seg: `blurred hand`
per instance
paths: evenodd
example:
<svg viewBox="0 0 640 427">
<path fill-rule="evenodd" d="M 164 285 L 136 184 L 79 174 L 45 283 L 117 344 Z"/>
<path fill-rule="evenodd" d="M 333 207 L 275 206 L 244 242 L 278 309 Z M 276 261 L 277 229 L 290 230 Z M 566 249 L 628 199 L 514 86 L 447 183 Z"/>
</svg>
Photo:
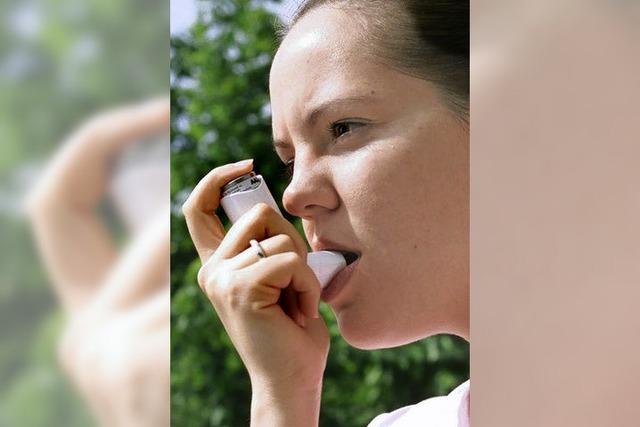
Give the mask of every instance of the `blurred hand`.
<svg viewBox="0 0 640 427">
<path fill-rule="evenodd" d="M 266 204 L 258 204 L 235 223 L 226 235 L 223 227 L 215 212 L 219 204 L 221 187 L 233 179 L 251 171 L 252 162 L 241 162 L 216 168 L 201 180 L 182 207 L 191 236 L 203 264 L 198 276 L 198 283 L 212 303 L 249 373 L 253 388 L 252 425 L 317 425 L 323 372 L 325 368 L 329 346 L 329 335 L 323 320 L 318 315 L 321 288 L 313 272 L 306 264 L 306 245 L 296 229 L 279 214 Z M 260 258 L 249 242 L 252 238 L 258 241 L 268 257 Z"/>
<path fill-rule="evenodd" d="M 112 164 L 125 147 L 151 134 L 163 132 L 168 128 L 169 100 L 155 100 L 138 105 L 119 109 L 90 120 L 70 137 L 57 154 L 27 201 L 28 208 L 35 236 L 57 294 L 62 302 L 68 320 L 59 347 L 60 363 L 102 426 L 169 426 L 169 312 L 169 212 L 165 209 L 158 211 L 141 232 L 137 234 L 123 253 L 118 253 L 112 237 L 98 213 L 98 207 L 105 195 Z"/>
</svg>

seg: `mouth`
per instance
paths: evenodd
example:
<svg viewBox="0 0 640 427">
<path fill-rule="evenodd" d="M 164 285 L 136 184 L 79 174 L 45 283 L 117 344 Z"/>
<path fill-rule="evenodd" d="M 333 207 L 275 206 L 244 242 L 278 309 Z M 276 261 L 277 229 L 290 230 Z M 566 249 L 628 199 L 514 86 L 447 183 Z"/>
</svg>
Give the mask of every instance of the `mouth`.
<svg viewBox="0 0 640 427">
<path fill-rule="evenodd" d="M 321 295 L 321 299 L 327 303 L 336 303 L 342 291 L 347 285 L 352 275 L 359 265 L 359 261 L 363 254 L 354 247 L 345 245 L 321 238 L 316 238 L 310 242 L 313 251 L 333 251 L 341 253 L 344 257 L 346 262 L 346 267 L 337 273 L 322 291 Z"/>
<path fill-rule="evenodd" d="M 346 247 L 333 242 L 327 241 L 329 240 L 316 239 L 311 245 L 313 251 L 332 251 L 341 253 L 344 256 L 347 266 L 357 261 L 361 257 L 361 253 L 351 248 Z"/>
<path fill-rule="evenodd" d="M 327 286 L 322 289 L 321 295 L 321 299 L 328 304 L 333 304 L 337 303 L 339 296 L 349 283 L 351 278 L 358 266 L 357 257 L 355 261 L 353 261 L 335 275 L 327 285 Z"/>
<path fill-rule="evenodd" d="M 344 251 L 338 251 L 344 256 L 347 266 L 351 264 L 357 260 L 360 256 L 357 253 Z"/>
</svg>

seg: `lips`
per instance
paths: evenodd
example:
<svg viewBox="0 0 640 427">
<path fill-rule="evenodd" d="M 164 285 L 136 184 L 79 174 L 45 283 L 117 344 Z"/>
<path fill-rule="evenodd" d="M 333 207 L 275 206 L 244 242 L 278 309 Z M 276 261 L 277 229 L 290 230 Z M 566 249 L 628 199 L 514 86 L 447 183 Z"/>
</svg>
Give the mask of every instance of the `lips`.
<svg viewBox="0 0 640 427">
<path fill-rule="evenodd" d="M 319 238 L 312 241 L 310 245 L 311 245 L 313 251 L 333 251 L 342 253 L 345 258 L 347 265 L 351 264 L 358 260 L 361 255 L 361 253 L 355 249 L 340 244 L 326 239 L 321 239 Z"/>
<path fill-rule="evenodd" d="M 350 278 L 357 267 L 359 259 L 362 255 L 360 251 L 355 248 L 326 239 L 322 238 L 317 238 L 311 241 L 311 246 L 313 251 L 334 251 L 342 253 L 345 258 L 347 266 L 335 275 L 326 287 L 322 290 L 321 299 L 328 303 L 334 301 L 348 283 Z"/>
<path fill-rule="evenodd" d="M 332 303 L 347 285 L 351 277 L 358 265 L 357 260 L 347 266 L 339 272 L 338 272 L 324 289 L 322 289 L 321 295 L 321 299 L 327 303 Z"/>
</svg>

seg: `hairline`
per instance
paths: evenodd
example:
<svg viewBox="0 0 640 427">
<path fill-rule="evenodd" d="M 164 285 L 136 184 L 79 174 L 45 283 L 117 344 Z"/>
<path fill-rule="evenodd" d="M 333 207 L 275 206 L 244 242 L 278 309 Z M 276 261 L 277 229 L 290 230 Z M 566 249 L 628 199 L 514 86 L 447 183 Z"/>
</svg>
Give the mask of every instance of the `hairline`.
<svg viewBox="0 0 640 427">
<path fill-rule="evenodd" d="M 437 94 L 462 126 L 469 128 L 469 94 L 464 98 L 442 80 L 444 72 L 434 69 L 428 65 L 419 65 L 404 63 L 392 47 L 385 45 L 384 41 L 387 34 L 380 34 L 380 25 L 375 22 L 378 18 L 361 7 L 347 0 L 328 0 L 324 2 L 303 1 L 297 8 L 291 20 L 288 24 L 281 23 L 276 30 L 278 37 L 278 42 L 276 52 L 292 28 L 302 19 L 317 8 L 327 7 L 342 11 L 353 10 L 359 27 L 357 43 L 361 44 L 363 49 L 387 66 L 401 73 L 430 82 L 434 85 Z M 398 13 L 389 19 L 401 21 L 407 18 L 411 23 L 411 35 L 420 39 L 417 22 L 406 6 L 402 6 L 399 2 L 393 1 L 389 4 Z M 430 43 L 425 42 L 426 47 L 436 55 L 449 56 L 451 55 L 441 51 Z M 374 43 L 366 43 L 370 40 Z"/>
</svg>

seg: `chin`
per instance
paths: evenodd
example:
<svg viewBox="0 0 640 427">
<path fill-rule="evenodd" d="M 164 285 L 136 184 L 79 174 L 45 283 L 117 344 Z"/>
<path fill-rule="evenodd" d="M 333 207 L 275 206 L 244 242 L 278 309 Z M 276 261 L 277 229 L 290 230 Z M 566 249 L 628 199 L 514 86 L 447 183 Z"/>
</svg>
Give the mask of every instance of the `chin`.
<svg viewBox="0 0 640 427">
<path fill-rule="evenodd" d="M 346 342 L 351 346 L 358 349 L 363 350 L 374 350 L 388 348 L 391 346 L 386 345 L 380 340 L 375 337 L 372 337 L 371 334 L 366 335 L 358 333 L 355 331 L 343 327 L 339 325 L 341 335 Z"/>
<path fill-rule="evenodd" d="M 423 329 L 415 331 L 405 327 L 399 327 L 393 320 L 377 317 L 374 319 L 365 319 L 350 312 L 346 309 L 336 314 L 337 322 L 341 335 L 346 342 L 353 347 L 362 350 L 373 350 L 397 347 L 411 343 L 428 337 L 440 333 L 440 331 Z"/>
</svg>

